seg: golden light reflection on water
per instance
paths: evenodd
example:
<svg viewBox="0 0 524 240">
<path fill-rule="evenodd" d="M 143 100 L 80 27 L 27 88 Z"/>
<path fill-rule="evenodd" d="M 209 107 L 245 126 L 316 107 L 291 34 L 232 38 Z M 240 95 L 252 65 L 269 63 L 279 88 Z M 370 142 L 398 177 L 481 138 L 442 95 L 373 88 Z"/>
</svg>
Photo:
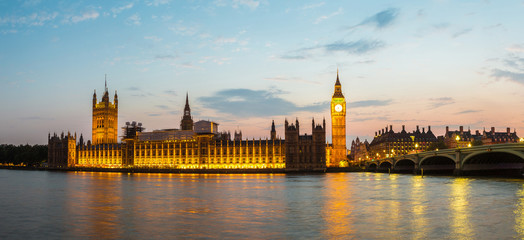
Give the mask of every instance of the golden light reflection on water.
<svg viewBox="0 0 524 240">
<path fill-rule="evenodd" d="M 464 178 L 455 178 L 452 183 L 451 188 L 450 208 L 452 215 L 451 227 L 453 236 L 451 237 L 459 239 L 471 239 L 474 232 L 471 224 L 469 220 L 470 216 L 469 202 L 468 198 L 469 196 L 470 186 L 469 185 L 471 180 Z"/>
<path fill-rule="evenodd" d="M 516 208 L 514 212 L 515 214 L 515 227 L 514 227 L 517 234 L 517 238 L 524 239 L 524 186 L 523 184 L 521 188 L 517 193 L 517 197 L 518 199 L 516 204 Z"/>
<path fill-rule="evenodd" d="M 389 222 L 390 226 L 395 229 L 399 228 L 400 221 L 399 221 L 402 215 L 401 210 L 401 201 L 398 200 L 402 198 L 399 193 L 400 189 L 406 186 L 399 186 L 399 180 L 398 182 L 399 175 L 396 174 L 386 175 L 384 173 L 386 182 L 389 180 L 388 184 L 390 185 L 387 191 L 387 198 L 378 203 L 382 203 L 383 213 L 389 213 L 387 214 L 380 214 L 384 216 L 385 220 Z"/>
<path fill-rule="evenodd" d="M 426 238 L 427 234 L 427 220 L 425 216 L 426 212 L 426 208 L 425 203 L 427 202 L 427 198 L 425 192 L 425 184 L 424 186 L 425 181 L 422 177 L 414 176 L 411 180 L 411 191 L 410 202 L 412 207 L 411 212 L 412 210 L 412 219 L 411 223 L 413 235 L 413 239 L 422 239 Z"/>
<path fill-rule="evenodd" d="M 112 239 L 121 237 L 122 230 L 118 227 L 121 223 L 121 219 L 119 219 L 119 213 L 122 209 L 121 203 L 122 199 L 121 193 L 122 193 L 120 178 L 122 173 L 79 172 L 73 172 L 74 178 L 68 178 L 74 190 L 69 192 L 67 204 L 66 206 L 69 212 L 68 216 L 77 216 L 68 223 L 73 225 L 73 235 L 81 236 L 88 232 L 93 232 L 102 237 Z"/>
<path fill-rule="evenodd" d="M 325 232 L 325 236 L 331 239 L 351 235 L 355 232 L 354 225 L 354 220 L 352 214 L 354 207 L 349 200 L 353 198 L 354 194 L 352 186 L 347 181 L 346 173 L 339 173 L 335 175 L 331 175 L 332 177 L 326 179 L 324 192 L 325 194 L 325 200 L 324 207 L 322 210 L 322 217 L 326 223 Z"/>
</svg>

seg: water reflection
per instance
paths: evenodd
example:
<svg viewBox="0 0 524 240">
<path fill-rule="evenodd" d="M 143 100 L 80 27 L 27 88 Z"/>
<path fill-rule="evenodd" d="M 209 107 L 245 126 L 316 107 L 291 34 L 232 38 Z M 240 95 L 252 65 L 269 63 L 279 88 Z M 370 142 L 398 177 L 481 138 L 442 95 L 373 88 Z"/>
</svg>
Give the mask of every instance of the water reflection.
<svg viewBox="0 0 524 240">
<path fill-rule="evenodd" d="M 112 239 L 218 239 L 439 239 L 495 239 L 524 238 L 524 180 L 506 181 L 474 178 L 428 177 L 366 173 L 348 173 L 305 175 L 263 174 L 235 174 L 227 175 L 205 174 L 147 174 L 93 173 L 31 172 L 0 170 L 0 216 L 8 221 L 0 221 L 0 239 L 25 239 L 38 237 L 56 239 L 97 238 Z"/>
<path fill-rule="evenodd" d="M 411 179 L 411 194 L 410 199 L 412 219 L 410 224 L 413 229 L 413 239 L 424 239 L 428 235 L 427 230 L 428 230 L 427 225 L 426 210 L 427 208 L 425 204 L 429 201 L 426 196 L 426 191 L 424 183 L 425 180 L 422 177 L 416 176 Z"/>
<path fill-rule="evenodd" d="M 322 205 L 323 206 L 321 215 L 325 222 L 324 233 L 325 237 L 330 239 L 337 238 L 354 234 L 354 223 L 355 219 L 353 217 L 354 204 L 351 203 L 351 200 L 355 194 L 351 185 L 347 180 L 345 173 L 338 173 L 325 180 L 325 187 L 323 190 L 323 195 L 325 199 Z"/>
<path fill-rule="evenodd" d="M 517 199 L 516 208 L 514 212 L 515 214 L 515 229 L 517 236 L 517 238 L 524 239 L 524 185 L 522 185 L 520 191 L 519 189 L 516 195 L 517 195 Z"/>
<path fill-rule="evenodd" d="M 450 208 L 452 215 L 451 227 L 453 236 L 451 237 L 461 239 L 471 239 L 473 235 L 473 231 L 472 227 L 470 223 L 470 217 L 469 215 L 471 211 L 469 208 L 469 203 L 470 179 L 464 178 L 455 178 L 451 186 Z"/>
<path fill-rule="evenodd" d="M 68 192 L 66 204 L 67 214 L 70 221 L 66 223 L 72 225 L 70 236 L 81 236 L 87 233 L 97 233 L 98 237 L 109 239 L 121 238 L 122 230 L 119 226 L 123 226 L 121 219 L 122 204 L 121 173 L 104 173 L 82 172 L 70 173 L 66 180 L 68 185 Z"/>
</svg>

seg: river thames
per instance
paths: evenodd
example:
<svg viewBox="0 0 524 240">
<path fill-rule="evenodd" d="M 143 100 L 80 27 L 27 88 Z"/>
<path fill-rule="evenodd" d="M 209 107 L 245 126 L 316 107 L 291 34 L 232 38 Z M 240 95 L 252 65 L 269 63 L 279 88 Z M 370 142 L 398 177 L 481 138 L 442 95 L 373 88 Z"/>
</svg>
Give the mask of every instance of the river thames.
<svg viewBox="0 0 524 240">
<path fill-rule="evenodd" d="M 87 238 L 120 239 L 170 239 L 174 238 L 209 239 L 450 239 L 497 239 L 524 238 L 524 180 L 430 176 L 423 177 L 410 175 L 370 173 L 334 173 L 310 175 L 263 174 L 171 174 L 25 171 L 17 170 L 0 170 L 0 239 L 56 239 Z"/>
</svg>

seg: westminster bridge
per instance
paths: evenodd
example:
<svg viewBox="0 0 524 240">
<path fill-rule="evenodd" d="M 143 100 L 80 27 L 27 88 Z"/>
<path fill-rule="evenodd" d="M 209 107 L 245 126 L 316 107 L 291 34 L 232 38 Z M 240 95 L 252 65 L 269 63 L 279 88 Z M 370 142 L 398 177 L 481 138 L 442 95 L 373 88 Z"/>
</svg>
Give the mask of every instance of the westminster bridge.
<svg viewBox="0 0 524 240">
<path fill-rule="evenodd" d="M 400 155 L 382 159 L 373 160 L 369 160 L 364 163 L 368 171 L 387 172 L 401 172 L 426 173 L 452 173 L 456 175 L 460 175 L 472 173 L 485 173 L 489 172 L 502 173 L 511 173 L 523 176 L 524 172 L 524 143 L 508 143 L 506 144 L 486 145 L 462 148 L 456 148 L 422 152 L 404 155 Z"/>
</svg>

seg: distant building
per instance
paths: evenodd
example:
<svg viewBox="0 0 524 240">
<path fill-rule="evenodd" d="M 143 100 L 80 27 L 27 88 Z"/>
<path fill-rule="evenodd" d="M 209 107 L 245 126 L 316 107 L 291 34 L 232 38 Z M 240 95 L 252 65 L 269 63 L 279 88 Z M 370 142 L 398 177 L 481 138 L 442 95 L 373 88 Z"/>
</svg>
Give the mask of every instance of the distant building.
<svg viewBox="0 0 524 240">
<path fill-rule="evenodd" d="M 202 120 L 194 123 L 194 132 L 198 134 L 206 133 L 217 134 L 218 134 L 218 124 L 214 122 Z"/>
<path fill-rule="evenodd" d="M 391 124 L 388 129 L 387 127 L 375 133 L 375 137 L 369 145 L 369 159 L 379 159 L 397 155 L 402 155 L 420 151 L 424 151 L 433 143 L 437 141 L 437 139 L 431 130 L 429 125 L 427 133 L 423 127 L 421 132 L 418 125 L 413 132 L 406 132 L 404 124 L 402 127 L 402 131 L 395 133 Z"/>
<path fill-rule="evenodd" d="M 122 167 L 141 167 L 195 169 L 239 169 L 286 168 L 286 145 L 283 139 L 277 138 L 274 120 L 271 126 L 269 139 L 242 139 L 242 131 L 235 131 L 233 140 L 229 132 L 219 132 L 217 123 L 210 121 L 201 121 L 193 122 L 187 94 L 182 120 L 180 125 L 181 129 L 164 129 L 145 132 L 141 123 L 129 122 L 122 128 L 123 132 L 122 142 L 118 144 L 114 130 L 118 115 L 118 102 L 116 93 L 114 103 L 109 102 L 107 83 L 101 103 L 96 101 L 96 92 L 93 97 L 93 142 L 84 143 L 82 135 L 78 143 L 75 136 L 68 134 L 60 137 L 55 135 L 48 137 L 48 146 L 49 150 L 48 163 L 49 167 L 99 167 L 103 168 Z M 298 136 L 298 128 L 295 135 L 287 129 L 286 133 L 293 139 L 293 148 L 300 149 L 297 154 L 292 156 L 294 163 L 288 167 L 295 169 L 325 169 L 325 121 L 323 126 L 313 126 L 313 136 Z M 306 152 L 314 155 L 305 155 Z"/>
<path fill-rule="evenodd" d="M 460 148 L 469 147 L 473 145 L 475 141 L 480 142 L 484 145 L 500 144 L 505 143 L 514 143 L 519 142 L 519 138 L 517 135 L 516 131 L 512 132 L 508 127 L 505 132 L 495 132 L 495 128 L 491 126 L 491 131 L 486 132 L 484 128 L 482 135 L 479 130 L 476 130 L 474 134 L 472 134 L 471 130 L 464 131 L 464 127 L 460 125 L 459 130 L 454 130 L 450 131 L 448 126 L 446 126 L 446 132 L 444 136 L 444 141 L 445 145 L 449 148 Z"/>
<path fill-rule="evenodd" d="M 351 145 L 350 158 L 353 162 L 358 164 L 364 161 L 369 158 L 369 145 L 370 145 L 367 140 L 367 139 L 363 142 L 360 141 L 359 137 L 357 137 L 356 140 L 353 140 Z"/>
<path fill-rule="evenodd" d="M 312 134 L 310 135 L 305 134 L 300 136 L 300 126 L 297 118 L 296 124 L 289 124 L 287 120 L 285 122 L 286 156 L 286 169 L 291 170 L 322 170 L 326 168 L 326 150 L 325 127 L 325 119 L 322 124 L 315 125 L 314 118 L 312 121 Z"/>
<path fill-rule="evenodd" d="M 482 135 L 477 130 L 474 135 L 469 128 L 466 132 L 463 127 L 464 126 L 460 126 L 459 129 L 460 130 L 456 130 L 450 131 L 448 126 L 446 126 L 446 131 L 444 135 L 444 144 L 449 148 L 455 148 L 459 147 L 462 148 L 467 147 L 471 147 L 473 142 L 476 140 L 480 140 L 482 139 Z"/>
<path fill-rule="evenodd" d="M 508 127 L 505 132 L 495 132 L 495 127 L 491 127 L 491 131 L 487 132 L 484 129 L 482 136 L 482 141 L 483 145 L 501 144 L 504 143 L 515 143 L 519 142 L 519 138 L 517 134 L 515 129 L 512 133 L 509 127 Z"/>
<path fill-rule="evenodd" d="M 76 133 L 73 137 L 69 132 L 66 136 L 63 132 L 59 137 L 55 133 L 52 137 L 49 133 L 48 138 L 48 164 L 47 162 L 48 167 L 70 167 L 75 166 L 76 156 Z"/>
</svg>

